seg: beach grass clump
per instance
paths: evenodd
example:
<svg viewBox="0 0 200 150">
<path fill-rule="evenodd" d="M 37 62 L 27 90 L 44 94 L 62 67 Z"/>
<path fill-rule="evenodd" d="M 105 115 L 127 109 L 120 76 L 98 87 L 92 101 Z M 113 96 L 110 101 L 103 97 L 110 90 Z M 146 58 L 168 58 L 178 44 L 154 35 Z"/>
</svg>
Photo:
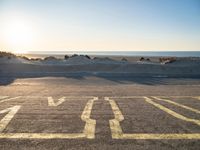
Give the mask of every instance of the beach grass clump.
<svg viewBox="0 0 200 150">
<path fill-rule="evenodd" d="M 127 59 L 123 57 L 121 60 L 122 61 L 127 61 L 125 62 L 129 61 Z"/>
<path fill-rule="evenodd" d="M 45 57 L 44 60 L 45 61 L 52 61 L 59 60 L 55 57 L 53 56 L 47 56 L 49 57 Z"/>
<path fill-rule="evenodd" d="M 5 57 L 6 57 L 9 59 L 18 57 L 14 54 L 9 52 L 0 51 L 0 58 Z"/>
<path fill-rule="evenodd" d="M 140 61 L 144 61 L 145 60 L 143 56 L 142 58 L 141 56 Z"/>
<path fill-rule="evenodd" d="M 65 54 L 65 59 L 71 58 L 79 56 L 84 57 L 88 59 L 91 59 L 91 57 L 87 55 L 82 55 L 74 54 L 70 56 L 66 55 Z"/>
<path fill-rule="evenodd" d="M 84 55 L 84 57 L 88 58 L 86 59 L 91 59 L 91 57 L 87 55 Z"/>
<path fill-rule="evenodd" d="M 147 58 L 141 57 L 139 61 L 151 61 L 150 58 Z"/>
<path fill-rule="evenodd" d="M 69 58 L 71 58 L 67 55 L 65 55 L 64 58 L 66 60 Z"/>
<path fill-rule="evenodd" d="M 24 56 L 19 56 L 17 57 L 25 60 L 30 61 L 30 59 L 28 57 Z"/>
<path fill-rule="evenodd" d="M 42 58 L 30 58 L 31 61 L 42 61 Z"/>
<path fill-rule="evenodd" d="M 176 58 L 174 57 L 163 57 L 159 58 L 160 63 L 163 64 L 172 63 L 176 61 Z"/>
<path fill-rule="evenodd" d="M 111 58 L 107 57 L 94 57 L 93 60 L 106 61 L 113 61 Z"/>
<path fill-rule="evenodd" d="M 146 61 L 151 61 L 150 58 L 147 58 Z"/>
<path fill-rule="evenodd" d="M 73 54 L 73 56 L 72 54 L 70 58 L 77 57 L 79 55 L 77 54 Z"/>
</svg>

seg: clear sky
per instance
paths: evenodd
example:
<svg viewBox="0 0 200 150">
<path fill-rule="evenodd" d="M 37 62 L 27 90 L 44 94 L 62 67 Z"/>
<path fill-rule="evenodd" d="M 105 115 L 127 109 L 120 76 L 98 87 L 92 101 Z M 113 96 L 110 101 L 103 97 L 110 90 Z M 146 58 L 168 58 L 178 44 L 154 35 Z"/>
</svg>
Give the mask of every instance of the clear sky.
<svg viewBox="0 0 200 150">
<path fill-rule="evenodd" d="M 200 0 L 0 0 L 0 50 L 7 50 L 15 52 L 31 51 L 70 50 L 74 51 L 91 50 L 96 50 L 100 51 L 107 50 L 161 50 L 200 50 Z"/>
</svg>

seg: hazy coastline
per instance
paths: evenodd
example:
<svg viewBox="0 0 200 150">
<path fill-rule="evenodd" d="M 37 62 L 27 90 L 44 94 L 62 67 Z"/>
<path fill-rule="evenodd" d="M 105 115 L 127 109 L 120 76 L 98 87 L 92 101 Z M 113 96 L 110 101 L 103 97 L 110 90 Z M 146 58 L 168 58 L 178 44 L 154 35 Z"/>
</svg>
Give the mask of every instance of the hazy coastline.
<svg viewBox="0 0 200 150">
<path fill-rule="evenodd" d="M 29 57 L 37 57 L 42 58 L 50 56 L 50 55 L 53 56 L 61 58 L 65 55 L 71 55 L 75 54 L 84 55 L 97 56 L 101 56 L 108 57 L 106 56 L 115 57 L 123 56 L 126 57 L 200 57 L 200 51 L 29 51 L 26 53 L 25 53 L 20 54 Z"/>
</svg>

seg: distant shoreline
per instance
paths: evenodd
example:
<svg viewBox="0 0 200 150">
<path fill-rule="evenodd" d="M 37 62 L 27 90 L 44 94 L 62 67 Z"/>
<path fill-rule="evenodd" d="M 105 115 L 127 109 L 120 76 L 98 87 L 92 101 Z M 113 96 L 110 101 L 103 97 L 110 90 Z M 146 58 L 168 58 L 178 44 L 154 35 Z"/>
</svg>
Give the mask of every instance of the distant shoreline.
<svg viewBox="0 0 200 150">
<path fill-rule="evenodd" d="M 40 55 L 45 57 L 48 56 L 58 56 L 71 55 L 75 54 L 82 55 L 99 56 L 125 56 L 148 57 L 200 57 L 200 51 L 84 51 L 86 52 L 82 51 L 38 51 L 32 52 L 34 51 L 30 51 L 26 53 L 22 53 L 21 55 L 31 56 L 31 55 L 35 56 L 39 56 Z"/>
</svg>

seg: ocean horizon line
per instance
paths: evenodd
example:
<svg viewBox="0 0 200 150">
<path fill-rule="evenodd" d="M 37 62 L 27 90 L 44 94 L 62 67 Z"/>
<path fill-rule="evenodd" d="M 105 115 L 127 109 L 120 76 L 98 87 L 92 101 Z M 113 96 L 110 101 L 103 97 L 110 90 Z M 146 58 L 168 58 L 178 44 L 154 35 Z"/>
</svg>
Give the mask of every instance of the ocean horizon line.
<svg viewBox="0 0 200 150">
<path fill-rule="evenodd" d="M 32 55 L 66 55 L 71 55 L 75 54 L 82 55 L 92 55 L 109 56 L 166 56 L 183 57 L 200 57 L 200 51 L 29 51 L 25 54 Z"/>
</svg>

